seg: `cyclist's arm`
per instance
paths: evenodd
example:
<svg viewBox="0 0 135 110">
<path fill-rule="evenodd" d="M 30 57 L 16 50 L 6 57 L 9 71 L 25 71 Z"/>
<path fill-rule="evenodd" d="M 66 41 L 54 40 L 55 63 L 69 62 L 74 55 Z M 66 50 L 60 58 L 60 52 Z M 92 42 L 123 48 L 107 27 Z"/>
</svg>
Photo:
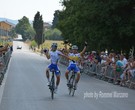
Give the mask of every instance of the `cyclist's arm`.
<svg viewBox="0 0 135 110">
<path fill-rule="evenodd" d="M 86 50 L 87 45 L 86 47 L 85 45 L 83 49 L 81 53 L 80 51 L 80 55 L 83 56 L 83 55 Z"/>
<path fill-rule="evenodd" d="M 59 55 L 66 58 L 66 59 L 71 60 L 67 55 L 60 53 Z"/>
<path fill-rule="evenodd" d="M 63 57 L 64 57 L 69 60 L 74 60 L 72 59 L 67 55 L 62 53 L 63 52 L 58 51 L 58 54 Z"/>
<path fill-rule="evenodd" d="M 65 53 L 69 54 L 67 53 L 69 53 L 67 46 L 67 44 L 64 45 Z"/>
<path fill-rule="evenodd" d="M 50 56 L 49 52 L 46 52 L 45 54 L 48 60 L 49 58 L 50 60 Z"/>
</svg>

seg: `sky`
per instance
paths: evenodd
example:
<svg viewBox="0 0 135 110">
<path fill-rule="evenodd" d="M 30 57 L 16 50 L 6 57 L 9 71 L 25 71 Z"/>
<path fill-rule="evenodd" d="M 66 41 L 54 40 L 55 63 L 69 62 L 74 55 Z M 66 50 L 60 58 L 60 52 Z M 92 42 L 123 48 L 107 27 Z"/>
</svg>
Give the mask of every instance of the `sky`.
<svg viewBox="0 0 135 110">
<path fill-rule="evenodd" d="M 44 22 L 52 22 L 54 16 L 53 15 L 56 9 L 57 10 L 62 10 L 62 7 L 60 3 L 58 2 L 61 0 L 0 0 L 0 17 L 7 18 L 14 20 L 16 20 L 20 19 L 24 16 L 25 16 L 30 19 L 28 20 L 33 20 L 35 15 L 37 12 L 38 10 L 40 13 L 43 17 Z"/>
</svg>

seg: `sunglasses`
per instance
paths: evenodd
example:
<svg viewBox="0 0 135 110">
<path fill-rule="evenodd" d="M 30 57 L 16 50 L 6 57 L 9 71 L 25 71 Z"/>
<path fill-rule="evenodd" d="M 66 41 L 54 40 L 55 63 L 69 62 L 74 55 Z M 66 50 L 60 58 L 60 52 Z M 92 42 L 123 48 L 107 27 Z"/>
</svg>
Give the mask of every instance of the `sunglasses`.
<svg viewBox="0 0 135 110">
<path fill-rule="evenodd" d="M 57 48 L 57 46 L 53 45 L 52 48 Z"/>
</svg>

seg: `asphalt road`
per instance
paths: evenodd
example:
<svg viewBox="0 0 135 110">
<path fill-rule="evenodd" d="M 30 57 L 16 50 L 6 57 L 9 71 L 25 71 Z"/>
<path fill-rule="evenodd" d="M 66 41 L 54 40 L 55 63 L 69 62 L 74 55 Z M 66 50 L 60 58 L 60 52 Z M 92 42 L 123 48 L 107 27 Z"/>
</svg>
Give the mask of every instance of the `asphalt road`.
<svg viewBox="0 0 135 110">
<path fill-rule="evenodd" d="M 58 92 L 55 96 L 54 100 L 52 100 L 50 96 L 50 92 L 46 84 L 47 82 L 45 75 L 45 69 L 49 62 L 44 56 L 39 56 L 41 55 L 29 51 L 27 45 L 22 42 L 18 41 L 14 41 L 14 51 L 12 55 L 6 75 L 2 85 L 0 88 L 0 110 L 133 110 L 135 107 L 135 90 L 130 89 L 114 85 L 94 78 L 86 75 L 82 75 L 76 92 L 74 97 L 68 95 L 68 91 L 64 74 L 66 67 L 62 65 L 59 65 L 62 74 L 61 75 L 61 82 L 59 87 Z M 22 45 L 22 49 L 18 50 L 16 49 L 17 45 Z"/>
</svg>

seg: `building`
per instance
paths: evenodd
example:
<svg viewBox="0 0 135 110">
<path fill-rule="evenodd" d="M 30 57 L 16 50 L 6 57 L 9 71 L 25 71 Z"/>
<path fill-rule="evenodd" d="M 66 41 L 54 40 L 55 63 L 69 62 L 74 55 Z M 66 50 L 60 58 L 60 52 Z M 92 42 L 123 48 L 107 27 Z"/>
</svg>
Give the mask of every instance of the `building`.
<svg viewBox="0 0 135 110">
<path fill-rule="evenodd" d="M 7 21 L 0 21 L 0 36 L 1 38 L 10 36 L 10 32 L 13 27 L 14 27 L 16 26 L 11 23 Z"/>
<path fill-rule="evenodd" d="M 50 29 L 52 25 L 50 23 L 44 22 L 44 29 L 46 30 Z"/>
</svg>

